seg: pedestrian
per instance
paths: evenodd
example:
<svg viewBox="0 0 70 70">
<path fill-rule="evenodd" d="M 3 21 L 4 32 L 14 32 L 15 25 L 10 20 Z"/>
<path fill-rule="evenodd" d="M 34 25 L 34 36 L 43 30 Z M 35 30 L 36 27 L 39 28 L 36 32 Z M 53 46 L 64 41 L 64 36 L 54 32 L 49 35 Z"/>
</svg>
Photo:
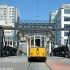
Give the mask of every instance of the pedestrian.
<svg viewBox="0 0 70 70">
<path fill-rule="evenodd" d="M 64 56 L 64 51 L 62 51 L 62 59 Z"/>
</svg>

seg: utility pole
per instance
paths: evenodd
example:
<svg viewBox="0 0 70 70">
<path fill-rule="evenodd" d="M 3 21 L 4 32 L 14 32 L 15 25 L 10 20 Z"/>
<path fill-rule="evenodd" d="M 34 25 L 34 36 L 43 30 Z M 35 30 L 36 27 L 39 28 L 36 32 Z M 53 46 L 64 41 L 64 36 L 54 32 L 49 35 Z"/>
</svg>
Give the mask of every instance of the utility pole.
<svg viewBox="0 0 70 70">
<path fill-rule="evenodd" d="M 36 21 L 38 17 L 38 0 L 37 1 L 37 12 Z"/>
<path fill-rule="evenodd" d="M 2 26 L 0 26 L 0 57 L 2 57 L 2 52 L 3 48 L 2 50 L 3 46 L 3 33 Z"/>
</svg>

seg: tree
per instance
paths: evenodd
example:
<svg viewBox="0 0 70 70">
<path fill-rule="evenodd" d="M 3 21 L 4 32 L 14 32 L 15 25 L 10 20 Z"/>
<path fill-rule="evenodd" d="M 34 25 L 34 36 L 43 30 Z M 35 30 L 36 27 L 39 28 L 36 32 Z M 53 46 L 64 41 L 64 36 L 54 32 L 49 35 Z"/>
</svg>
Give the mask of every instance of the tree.
<svg viewBox="0 0 70 70">
<path fill-rule="evenodd" d="M 23 50 L 19 50 L 19 54 L 22 55 L 24 53 Z"/>
</svg>

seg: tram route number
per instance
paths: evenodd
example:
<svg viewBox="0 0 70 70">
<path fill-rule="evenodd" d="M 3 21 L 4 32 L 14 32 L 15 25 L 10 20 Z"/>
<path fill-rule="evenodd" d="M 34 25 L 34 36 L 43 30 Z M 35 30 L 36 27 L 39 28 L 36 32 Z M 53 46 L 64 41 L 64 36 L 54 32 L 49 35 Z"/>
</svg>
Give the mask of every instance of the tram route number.
<svg viewBox="0 0 70 70">
<path fill-rule="evenodd" d="M 0 70 L 13 70 L 13 68 L 0 68 Z"/>
</svg>

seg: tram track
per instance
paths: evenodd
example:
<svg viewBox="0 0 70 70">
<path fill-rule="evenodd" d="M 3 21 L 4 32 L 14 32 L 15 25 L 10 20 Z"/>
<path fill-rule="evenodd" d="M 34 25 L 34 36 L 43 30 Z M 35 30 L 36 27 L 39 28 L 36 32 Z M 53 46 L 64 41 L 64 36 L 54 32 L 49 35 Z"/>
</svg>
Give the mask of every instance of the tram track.
<svg viewBox="0 0 70 70">
<path fill-rule="evenodd" d="M 46 62 L 44 62 L 46 66 L 48 66 L 50 70 L 53 70 L 50 68 L 51 67 L 47 65 Z"/>
<path fill-rule="evenodd" d="M 45 65 L 47 66 L 45 67 L 47 67 L 51 70 L 53 70 L 45 63 L 47 62 L 41 62 L 42 66 Z M 28 69 L 29 69 L 32 63 L 36 63 L 34 62 L 29 62 Z M 38 70 L 37 67 L 36 70 Z M 39 63 L 38 61 L 37 64 Z"/>
<path fill-rule="evenodd" d="M 30 66 L 31 62 L 29 62 L 28 69 Z"/>
</svg>

